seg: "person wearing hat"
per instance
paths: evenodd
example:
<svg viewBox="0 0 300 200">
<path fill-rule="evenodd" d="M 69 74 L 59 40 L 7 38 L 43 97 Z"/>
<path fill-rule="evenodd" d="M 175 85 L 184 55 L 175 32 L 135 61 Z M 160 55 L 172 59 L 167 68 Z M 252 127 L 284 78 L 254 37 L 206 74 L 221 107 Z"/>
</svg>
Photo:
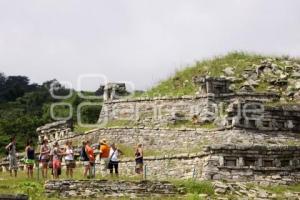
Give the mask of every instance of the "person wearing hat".
<svg viewBox="0 0 300 200">
<path fill-rule="evenodd" d="M 106 139 L 102 139 L 100 142 L 100 155 L 101 169 L 103 174 L 107 171 L 108 167 L 109 159 L 110 147 L 107 143 Z"/>
</svg>

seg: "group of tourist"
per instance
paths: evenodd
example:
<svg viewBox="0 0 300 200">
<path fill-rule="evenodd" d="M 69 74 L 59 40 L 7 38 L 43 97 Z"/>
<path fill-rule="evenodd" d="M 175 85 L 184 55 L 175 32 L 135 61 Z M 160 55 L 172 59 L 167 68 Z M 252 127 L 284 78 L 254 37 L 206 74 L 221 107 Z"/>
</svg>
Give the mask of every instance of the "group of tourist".
<svg viewBox="0 0 300 200">
<path fill-rule="evenodd" d="M 67 178 L 73 178 L 73 171 L 76 166 L 76 162 L 74 153 L 74 149 L 71 141 L 66 141 L 64 147 L 59 146 L 58 142 L 54 142 L 52 149 L 48 143 L 48 139 L 44 139 L 40 148 L 39 158 L 38 159 L 42 166 L 42 177 L 47 180 L 48 173 L 48 169 L 51 169 L 52 175 L 54 179 L 58 179 L 62 172 L 62 168 L 61 164 L 62 162 L 62 158 L 64 158 L 66 167 L 66 174 Z M 117 177 L 119 173 L 119 156 L 123 154 L 123 153 L 113 142 L 110 146 L 107 142 L 106 139 L 102 139 L 99 143 L 99 154 L 100 168 L 102 175 L 106 175 L 107 171 L 112 175 L 115 174 Z M 83 164 L 84 168 L 83 175 L 86 178 L 95 178 L 95 170 L 96 160 L 94 151 L 95 149 L 91 147 L 91 144 L 89 140 L 85 140 L 87 141 L 82 142 L 82 146 L 80 150 L 80 160 Z M 17 172 L 18 167 L 17 163 L 16 138 L 12 137 L 10 143 L 5 147 L 8 153 L 9 167 L 10 175 L 13 176 L 13 171 L 16 178 Z M 29 140 L 25 149 L 25 155 L 24 162 L 26 165 L 28 178 L 33 178 L 33 170 L 35 162 L 35 152 L 32 140 Z M 135 152 L 135 156 L 136 164 L 135 171 L 138 175 L 143 173 L 143 151 L 142 144 L 138 144 Z"/>
</svg>

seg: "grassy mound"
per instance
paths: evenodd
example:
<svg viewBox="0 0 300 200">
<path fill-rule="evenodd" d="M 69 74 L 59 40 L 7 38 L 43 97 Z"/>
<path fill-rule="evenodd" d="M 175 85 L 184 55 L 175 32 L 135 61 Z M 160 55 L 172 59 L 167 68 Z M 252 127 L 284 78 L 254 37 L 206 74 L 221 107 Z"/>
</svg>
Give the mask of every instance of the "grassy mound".
<svg viewBox="0 0 300 200">
<path fill-rule="evenodd" d="M 193 95 L 198 91 L 198 86 L 193 83 L 193 77 L 200 75 L 206 75 L 214 77 L 219 77 L 223 75 L 223 70 L 228 67 L 234 67 L 234 73 L 232 76 L 237 78 L 241 78 L 244 72 L 244 70 L 249 69 L 254 70 L 257 65 L 261 64 L 262 61 L 272 57 L 272 63 L 276 64 L 280 68 L 284 68 L 287 61 L 291 61 L 291 59 L 287 57 L 276 57 L 264 56 L 256 54 L 252 54 L 240 52 L 234 52 L 228 54 L 224 56 L 215 57 L 211 59 L 200 61 L 202 62 L 197 62 L 193 65 L 188 67 L 183 70 L 176 72 L 174 76 L 166 80 L 162 81 L 152 88 L 143 94 L 138 94 L 134 96 L 136 97 L 145 96 L 149 97 L 160 96 L 174 96 Z M 257 89 L 259 91 L 263 91 L 267 88 L 268 84 L 267 79 L 261 80 Z M 293 60 L 293 62 L 299 63 L 299 60 Z"/>
</svg>

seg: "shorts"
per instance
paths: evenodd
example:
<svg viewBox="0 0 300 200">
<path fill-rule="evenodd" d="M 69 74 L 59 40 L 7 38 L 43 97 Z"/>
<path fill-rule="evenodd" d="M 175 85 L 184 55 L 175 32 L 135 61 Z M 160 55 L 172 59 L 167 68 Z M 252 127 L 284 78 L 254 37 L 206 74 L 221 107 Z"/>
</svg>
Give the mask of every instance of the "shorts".
<svg viewBox="0 0 300 200">
<path fill-rule="evenodd" d="M 27 159 L 26 158 L 25 163 L 29 168 L 29 166 L 33 166 L 35 164 L 35 160 L 31 159 Z"/>
<path fill-rule="evenodd" d="M 136 163 L 136 167 L 134 168 L 139 169 L 143 169 L 143 163 Z"/>
<path fill-rule="evenodd" d="M 65 161 L 67 168 L 75 168 L 76 165 L 74 160 L 65 160 Z"/>
<path fill-rule="evenodd" d="M 136 163 L 135 170 L 135 172 L 140 174 L 141 173 L 143 172 L 143 163 Z"/>
<path fill-rule="evenodd" d="M 86 166 L 90 166 L 90 161 L 83 161 L 83 165 Z"/>
<path fill-rule="evenodd" d="M 42 164 L 48 164 L 49 160 L 50 159 L 41 159 Z"/>
<path fill-rule="evenodd" d="M 55 160 L 57 159 L 53 160 L 53 169 L 57 169 L 61 168 L 61 164 L 60 160 Z"/>
<path fill-rule="evenodd" d="M 9 161 L 9 169 L 12 170 L 17 170 L 18 168 L 17 162 L 17 158 L 14 156 L 10 156 L 8 157 Z"/>
<path fill-rule="evenodd" d="M 107 158 L 101 158 L 101 167 L 103 171 L 106 171 L 108 169 L 109 159 Z"/>
</svg>

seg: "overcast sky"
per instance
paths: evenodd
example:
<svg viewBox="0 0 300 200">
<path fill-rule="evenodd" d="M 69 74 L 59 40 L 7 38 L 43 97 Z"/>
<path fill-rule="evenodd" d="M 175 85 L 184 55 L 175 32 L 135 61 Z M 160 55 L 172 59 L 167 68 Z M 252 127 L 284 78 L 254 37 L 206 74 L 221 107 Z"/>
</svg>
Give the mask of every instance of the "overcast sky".
<svg viewBox="0 0 300 200">
<path fill-rule="evenodd" d="M 287 54 L 293 56 L 300 56 L 300 0 L 294 0 L 131 0 L 5 0 L 0 0 L 0 70 L 7 75 L 26 75 L 34 82 L 40 83 L 50 79 L 56 78 L 60 81 L 68 81 L 72 83 L 73 87 L 77 88 L 78 76 L 85 74 L 104 74 L 109 81 L 127 81 L 135 83 L 135 89 L 146 89 L 158 81 L 168 77 L 177 69 L 192 64 L 196 61 L 216 55 L 221 55 L 234 50 L 239 50 L 269 54 Z M 82 81 L 83 89 L 95 90 L 100 83 L 100 79 L 84 77 Z"/>
</svg>

